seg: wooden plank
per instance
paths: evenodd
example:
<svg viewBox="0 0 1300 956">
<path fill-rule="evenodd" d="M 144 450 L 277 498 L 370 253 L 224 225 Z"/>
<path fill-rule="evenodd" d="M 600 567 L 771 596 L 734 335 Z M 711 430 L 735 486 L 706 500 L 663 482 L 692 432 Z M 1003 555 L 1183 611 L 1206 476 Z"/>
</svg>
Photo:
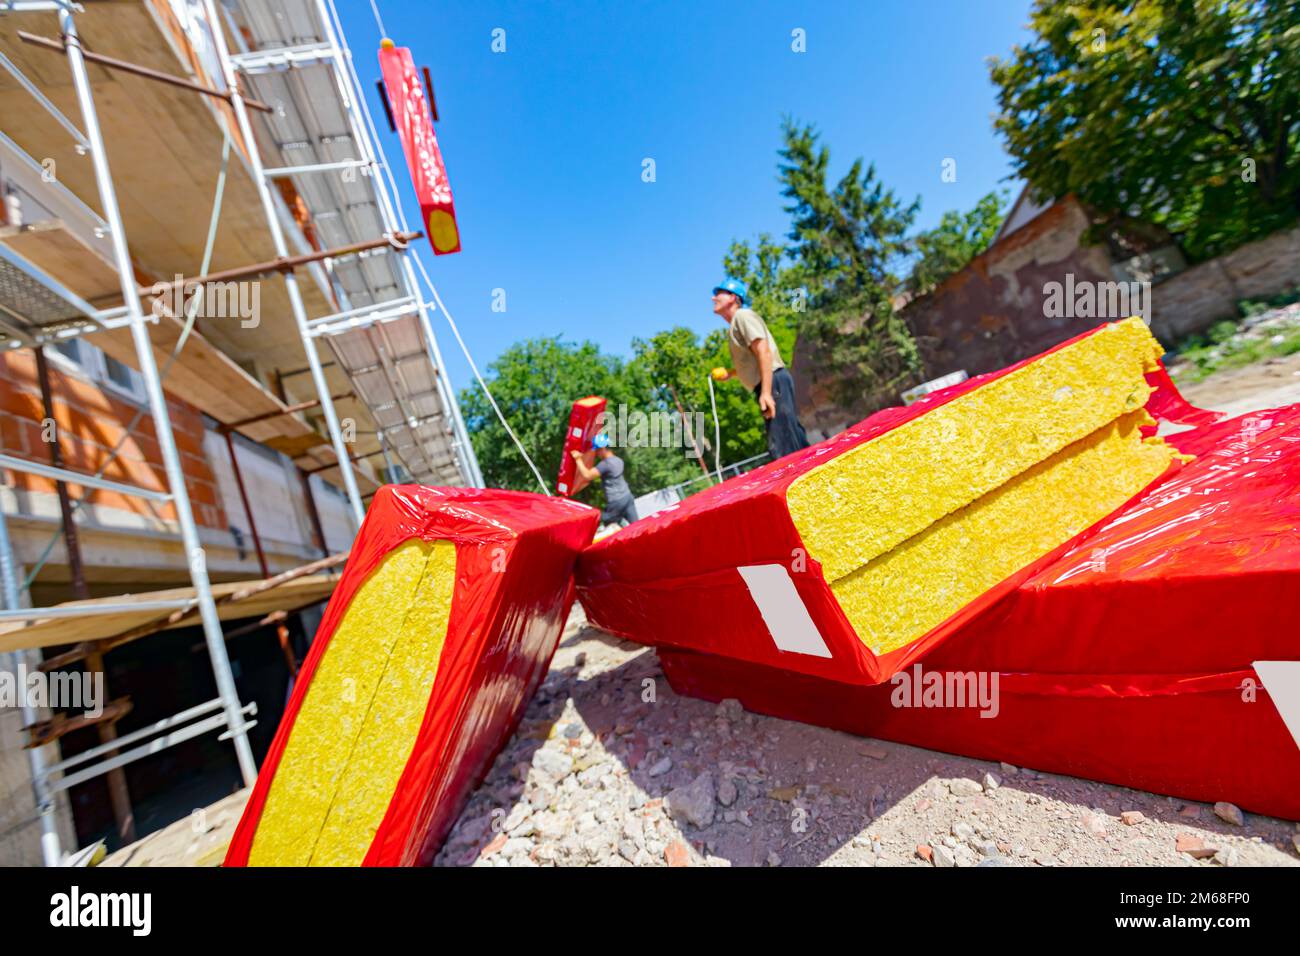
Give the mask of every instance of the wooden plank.
<svg viewBox="0 0 1300 956">
<path fill-rule="evenodd" d="M 28 626 L 9 622 L 0 625 L 0 652 L 101 640 L 147 624 L 159 616 L 157 609 L 134 612 L 128 610 L 73 618 L 47 619 Z M 216 604 L 222 621 L 265 616 L 275 610 L 293 611 L 326 599 L 332 592 L 338 580 L 338 575 L 317 574 L 294 579 L 269 590 L 255 594 L 237 602 Z M 118 604 L 186 598 L 194 595 L 193 587 L 182 587 L 131 595 L 69 603 L 73 605 Z M 213 584 L 213 597 L 219 599 L 256 583 L 244 581 Z M 193 622 L 185 622 L 182 627 L 193 626 Z"/>
<path fill-rule="evenodd" d="M 62 281 L 70 290 L 93 304 L 97 300 L 121 295 L 117 273 L 110 263 L 85 244 L 60 221 L 50 220 L 19 226 L 0 227 L 0 242 L 42 270 Z"/>
</svg>

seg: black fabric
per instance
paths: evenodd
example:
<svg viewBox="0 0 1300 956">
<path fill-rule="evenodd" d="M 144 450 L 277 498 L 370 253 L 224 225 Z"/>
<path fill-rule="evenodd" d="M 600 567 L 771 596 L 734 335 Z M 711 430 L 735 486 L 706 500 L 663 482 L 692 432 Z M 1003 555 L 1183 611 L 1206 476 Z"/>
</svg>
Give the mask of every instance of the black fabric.
<svg viewBox="0 0 1300 956">
<path fill-rule="evenodd" d="M 798 420 L 793 378 L 785 367 L 774 370 L 772 377 L 772 393 L 777 412 L 772 419 L 766 420 L 766 432 L 769 455 L 774 460 L 808 447 L 810 443 L 801 424 Z M 757 400 L 761 389 L 761 384 L 753 390 Z"/>
<path fill-rule="evenodd" d="M 638 517 L 633 499 L 629 497 L 624 500 L 610 504 L 601 512 L 601 524 L 618 523 L 631 523 L 637 521 Z"/>
</svg>

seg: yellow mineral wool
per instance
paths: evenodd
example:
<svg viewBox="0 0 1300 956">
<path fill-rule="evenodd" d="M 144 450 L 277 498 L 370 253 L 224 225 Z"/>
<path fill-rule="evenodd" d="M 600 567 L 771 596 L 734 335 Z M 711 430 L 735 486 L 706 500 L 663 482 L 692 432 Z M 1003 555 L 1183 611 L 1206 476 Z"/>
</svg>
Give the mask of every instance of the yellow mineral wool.
<svg viewBox="0 0 1300 956">
<path fill-rule="evenodd" d="M 316 669 L 270 787 L 249 854 L 249 865 L 360 865 L 387 808 L 410 755 L 428 703 L 448 625 L 455 580 L 456 551 L 453 542 L 410 539 L 387 554 L 354 594 Z"/>
<path fill-rule="evenodd" d="M 1141 409 L 1093 432 L 846 576 L 832 582 L 831 589 L 860 639 L 877 654 L 886 653 L 916 640 L 984 592 L 1109 514 L 1161 474 L 1175 454 L 1160 438 L 1143 439 L 1137 429 L 1153 420 Z"/>
<path fill-rule="evenodd" d="M 1113 324 L 945 404 L 809 471 L 792 483 L 787 493 L 788 510 L 810 555 L 820 562 L 828 582 L 845 576 L 954 511 L 965 506 L 1122 415 L 1143 407 L 1151 391 L 1143 374 L 1155 368 L 1162 349 L 1138 317 Z"/>
</svg>

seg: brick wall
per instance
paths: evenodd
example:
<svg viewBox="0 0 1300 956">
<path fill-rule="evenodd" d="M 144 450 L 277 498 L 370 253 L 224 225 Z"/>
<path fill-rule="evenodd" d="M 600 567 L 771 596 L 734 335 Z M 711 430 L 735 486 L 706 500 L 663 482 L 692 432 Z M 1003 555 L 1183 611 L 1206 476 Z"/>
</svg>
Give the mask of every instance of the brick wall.
<svg viewBox="0 0 1300 956">
<path fill-rule="evenodd" d="M 1045 318 L 1043 306 L 1043 286 L 1072 272 L 1077 281 L 1110 281 L 1114 278 L 1108 251 L 1102 246 L 1079 246 L 1078 238 L 1088 224 L 1088 216 L 1078 202 L 1068 198 L 1058 202 L 982 254 L 927 295 L 913 301 L 900 312 L 917 340 L 924 365 L 924 381 L 964 368 L 971 376 L 998 369 L 1094 326 L 1098 319 Z M 835 398 L 836 384 L 845 373 L 822 364 L 810 344 L 799 340 L 793 365 L 801 420 L 812 438 L 828 437 L 882 407 L 900 402 L 898 393 L 864 393 L 847 405 Z"/>
<path fill-rule="evenodd" d="M 114 395 L 112 391 L 50 360 L 49 365 L 54 415 L 65 465 L 70 470 L 93 474 L 102 467 L 138 410 L 136 406 Z M 44 414 L 33 351 L 24 349 L 0 354 L 0 443 L 7 454 L 49 464 L 49 446 L 42 440 Z M 172 426 L 197 524 L 225 530 L 226 520 L 212 470 L 203 448 L 204 423 L 201 414 L 187 403 L 168 397 Z M 132 430 L 122 448 L 103 474 L 105 478 L 152 490 L 167 491 L 167 481 L 152 417 L 147 412 Z M 93 490 L 69 483 L 69 494 L 90 504 L 105 506 L 166 520 L 175 520 L 175 507 L 170 503 L 157 503 L 109 491 Z M 55 481 L 18 472 L 5 472 L 7 483 L 17 491 L 56 494 Z"/>
<path fill-rule="evenodd" d="M 1080 245 L 1080 235 L 1090 222 L 1084 208 L 1067 196 L 999 242 L 931 292 L 913 301 L 900 312 L 918 342 L 924 365 L 923 381 L 963 369 L 972 376 L 1002 368 L 1096 326 L 1106 318 L 1048 317 L 1045 308 L 1045 286 L 1073 273 L 1075 282 L 1115 282 L 1119 276 L 1106 245 Z M 1201 331 L 1219 319 L 1235 316 L 1239 299 L 1270 296 L 1300 284 L 1300 230 L 1283 231 L 1176 274 L 1151 286 L 1150 317 L 1154 334 L 1168 347 L 1189 333 Z M 848 405 L 836 399 L 834 386 L 845 374 L 822 363 L 810 343 L 799 340 L 792 365 L 801 419 L 813 438 L 828 437 L 882 407 L 900 402 L 899 395 L 862 392 Z"/>
</svg>

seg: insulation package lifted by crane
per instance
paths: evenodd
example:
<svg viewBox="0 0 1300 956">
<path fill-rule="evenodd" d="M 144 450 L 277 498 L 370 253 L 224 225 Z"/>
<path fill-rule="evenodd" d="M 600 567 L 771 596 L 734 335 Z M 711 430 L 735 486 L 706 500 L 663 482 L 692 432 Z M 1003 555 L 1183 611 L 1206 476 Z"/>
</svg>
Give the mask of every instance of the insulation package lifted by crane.
<svg viewBox="0 0 1300 956">
<path fill-rule="evenodd" d="M 226 865 L 428 865 L 469 796 L 511 734 L 549 664 L 573 600 L 572 570 L 577 553 L 592 539 L 600 513 L 579 503 L 522 492 L 387 485 L 375 497 L 321 624 L 226 857 Z"/>
<path fill-rule="evenodd" d="M 1159 348 L 1138 320 L 1103 326 L 1026 362 L 934 394 L 915 406 L 883 410 L 839 437 L 706 492 L 586 549 L 577 569 L 579 595 L 593 624 L 658 648 L 665 674 L 676 691 L 710 699 L 738 698 L 748 709 L 853 732 L 1202 800 L 1229 800 L 1247 809 L 1300 819 L 1300 717 L 1286 697 L 1270 694 L 1300 650 L 1293 626 L 1300 600 L 1300 406 L 1225 421 L 1185 404 L 1158 363 Z M 1153 415 L 1188 430 L 1155 439 Z M 689 537 L 712 542 L 710 549 L 685 546 Z"/>
</svg>

